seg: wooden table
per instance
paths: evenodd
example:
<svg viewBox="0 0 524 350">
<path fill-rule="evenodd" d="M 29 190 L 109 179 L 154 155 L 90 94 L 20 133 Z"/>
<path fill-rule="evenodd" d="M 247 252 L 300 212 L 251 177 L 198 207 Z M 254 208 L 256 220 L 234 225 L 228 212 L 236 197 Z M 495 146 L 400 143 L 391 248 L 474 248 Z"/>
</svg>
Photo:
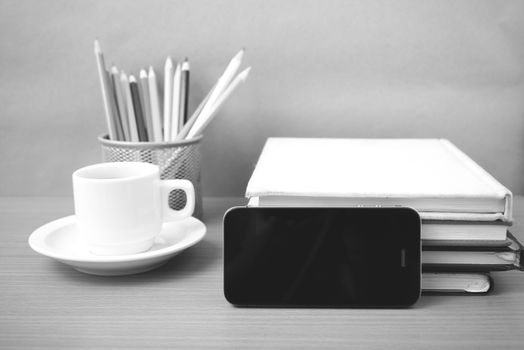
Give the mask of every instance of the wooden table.
<svg viewBox="0 0 524 350">
<path fill-rule="evenodd" d="M 83 274 L 32 251 L 27 244 L 28 235 L 45 222 L 73 213 L 72 198 L 4 198 L 0 202 L 0 347 L 5 348 L 162 348 L 166 347 L 225 348 L 367 348 L 407 349 L 416 347 L 493 349 L 524 348 L 524 273 L 513 271 L 494 274 L 495 291 L 487 296 L 425 296 L 411 309 L 376 310 L 346 309 L 275 309 L 235 308 L 225 301 L 222 289 L 222 215 L 227 208 L 243 203 L 243 199 L 206 198 L 204 202 L 205 217 L 208 233 L 203 241 L 181 254 L 159 269 L 143 274 L 119 277 L 100 277 Z M 524 220 L 524 197 L 517 197 L 515 203 L 516 224 L 513 231 L 523 238 Z"/>
</svg>

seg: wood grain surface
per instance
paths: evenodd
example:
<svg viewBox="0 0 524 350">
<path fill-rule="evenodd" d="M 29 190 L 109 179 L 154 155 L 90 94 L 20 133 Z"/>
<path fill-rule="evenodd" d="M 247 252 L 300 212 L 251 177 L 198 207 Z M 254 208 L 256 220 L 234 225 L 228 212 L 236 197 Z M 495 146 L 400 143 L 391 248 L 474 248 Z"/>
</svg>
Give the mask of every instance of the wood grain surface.
<svg viewBox="0 0 524 350">
<path fill-rule="evenodd" d="M 488 296 L 423 296 L 414 308 L 406 309 L 282 309 L 234 308 L 223 298 L 222 281 L 222 215 L 228 207 L 244 203 L 240 198 L 206 198 L 204 202 L 205 222 L 209 231 L 204 240 L 176 257 L 159 269 L 142 274 L 120 277 L 98 277 L 80 273 L 67 266 L 37 254 L 30 249 L 27 240 L 32 231 L 44 223 L 73 213 L 73 202 L 71 198 L 2 197 L 0 203 L 0 348 L 297 348 L 386 348 L 390 349 L 429 348 L 522 349 L 524 342 L 524 273 L 512 271 L 494 274 L 495 290 Z M 516 223 L 512 231 L 522 239 L 524 198 L 518 197 L 515 204 Z"/>
</svg>

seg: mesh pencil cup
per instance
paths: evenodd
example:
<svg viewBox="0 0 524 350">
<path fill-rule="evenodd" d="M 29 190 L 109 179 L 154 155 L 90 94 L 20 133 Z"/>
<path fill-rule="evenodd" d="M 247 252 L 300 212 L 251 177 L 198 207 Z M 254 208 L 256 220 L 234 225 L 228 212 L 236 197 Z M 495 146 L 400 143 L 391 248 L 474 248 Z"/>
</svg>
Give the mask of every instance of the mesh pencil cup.
<svg viewBox="0 0 524 350">
<path fill-rule="evenodd" d="M 186 179 L 192 182 L 195 190 L 195 210 L 193 216 L 201 219 L 203 214 L 202 205 L 201 177 L 200 166 L 201 162 L 200 145 L 202 136 L 187 140 L 168 142 L 133 142 L 109 140 L 108 135 L 101 135 L 99 139 L 102 149 L 102 159 L 106 162 L 114 162 L 137 161 L 151 163 L 160 166 L 161 179 Z M 169 204 L 171 208 L 178 210 L 184 207 L 186 202 L 185 193 L 180 190 L 176 190 L 170 193 Z"/>
</svg>

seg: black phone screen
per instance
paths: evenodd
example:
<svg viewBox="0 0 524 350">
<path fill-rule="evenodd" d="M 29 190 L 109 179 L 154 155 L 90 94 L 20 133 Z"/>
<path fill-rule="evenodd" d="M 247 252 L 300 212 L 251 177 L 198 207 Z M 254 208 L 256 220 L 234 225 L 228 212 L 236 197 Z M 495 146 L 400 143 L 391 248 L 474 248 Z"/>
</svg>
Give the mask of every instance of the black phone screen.
<svg viewBox="0 0 524 350">
<path fill-rule="evenodd" d="M 409 208 L 308 208 L 238 207 L 228 211 L 224 218 L 224 295 L 229 302 L 238 306 L 297 306 L 320 307 L 397 307 L 408 306 L 417 301 L 420 294 L 420 219 L 417 212 Z"/>
</svg>

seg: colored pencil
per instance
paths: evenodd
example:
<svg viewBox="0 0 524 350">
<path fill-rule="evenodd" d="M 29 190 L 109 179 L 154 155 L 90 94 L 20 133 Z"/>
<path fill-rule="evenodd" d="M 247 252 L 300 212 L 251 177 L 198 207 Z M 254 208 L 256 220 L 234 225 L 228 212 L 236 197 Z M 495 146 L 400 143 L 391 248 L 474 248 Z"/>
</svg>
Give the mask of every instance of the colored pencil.
<svg viewBox="0 0 524 350">
<path fill-rule="evenodd" d="M 173 88 L 173 62 L 170 56 L 166 60 L 164 68 L 164 97 L 163 124 L 164 141 L 170 141 L 171 123 L 172 106 Z"/>
<path fill-rule="evenodd" d="M 113 90 L 116 102 L 116 104 L 123 134 L 123 141 L 130 141 L 131 139 L 129 129 L 127 111 L 126 103 L 122 89 L 120 78 L 120 74 L 117 67 L 113 65 L 111 69 L 111 74 Z"/>
<path fill-rule="evenodd" d="M 116 96 L 111 70 L 106 70 L 107 80 L 108 78 L 109 86 L 110 98 L 113 109 L 113 119 L 115 127 L 116 133 L 116 140 L 123 141 L 125 140 L 125 135 L 123 131 L 123 128 L 116 98 Z"/>
<path fill-rule="evenodd" d="M 145 122 L 144 121 L 144 117 L 143 106 L 138 85 L 136 78 L 132 74 L 129 77 L 129 82 L 133 104 L 136 121 L 137 129 L 138 131 L 139 141 L 143 142 L 147 142 L 148 140 Z"/>
<path fill-rule="evenodd" d="M 177 136 L 176 140 L 184 140 L 186 137 L 189 131 L 197 119 L 206 103 L 208 102 L 210 97 L 216 86 L 216 84 L 208 93 L 205 98 L 201 102 L 197 108 L 193 113 L 184 126 Z"/>
<path fill-rule="evenodd" d="M 178 130 L 179 124 L 180 114 L 180 99 L 181 77 L 181 65 L 177 64 L 174 74 L 173 81 L 172 111 L 171 118 L 171 127 L 170 138 L 166 141 L 171 141 L 175 139 L 178 133 L 179 129 Z"/>
<path fill-rule="evenodd" d="M 149 88 L 148 79 L 148 75 L 145 69 L 141 69 L 139 73 L 140 84 L 139 85 L 139 91 L 140 89 L 143 105 L 144 119 L 146 127 L 147 136 L 149 141 L 154 141 L 153 125 L 152 120 L 151 104 Z"/>
<path fill-rule="evenodd" d="M 242 49 L 233 57 L 226 68 L 224 72 L 218 80 L 214 89 L 208 101 L 203 108 L 201 114 L 209 116 L 212 108 L 218 98 L 223 92 L 227 87 L 231 81 L 234 77 L 238 69 L 241 64 L 244 53 L 244 50 Z M 208 119 L 199 117 L 195 122 L 192 129 L 199 130 L 203 122 Z"/>
<path fill-rule="evenodd" d="M 187 57 L 182 65 L 181 70 L 181 76 L 180 99 L 180 106 L 179 121 L 179 125 L 178 129 L 181 130 L 188 120 L 188 102 L 189 98 L 190 76 L 190 68 L 189 63 Z"/>
<path fill-rule="evenodd" d="M 94 51 L 97 64 L 99 79 L 102 95 L 104 110 L 106 119 L 106 123 L 108 128 L 109 138 L 113 140 L 117 140 L 118 139 L 116 122 L 115 121 L 116 108 L 115 108 L 113 100 L 111 96 L 111 90 L 109 78 L 106 70 L 104 58 L 99 42 L 96 39 L 94 42 Z"/>
<path fill-rule="evenodd" d="M 163 141 L 162 128 L 162 118 L 160 110 L 160 106 L 156 76 L 154 70 L 152 66 L 149 66 L 148 79 L 151 107 L 152 116 L 153 132 L 154 141 L 159 142 Z"/>
<path fill-rule="evenodd" d="M 126 112 L 128 121 L 129 133 L 129 137 L 130 137 L 129 141 L 134 142 L 139 142 L 139 138 L 135 115 L 134 111 L 133 100 L 131 91 L 129 81 L 127 74 L 123 71 L 121 71 L 120 78 L 121 85 L 124 98 L 126 105 Z"/>
<path fill-rule="evenodd" d="M 187 138 L 192 138 L 202 133 L 205 128 L 211 121 L 218 111 L 222 105 L 229 97 L 236 88 L 247 79 L 247 77 L 251 69 L 251 66 L 246 69 L 238 74 L 225 90 L 218 98 L 211 108 L 206 112 L 202 111 L 199 116 L 197 122 L 201 122 L 199 124 L 195 123 L 191 128 L 187 135 Z"/>
</svg>

